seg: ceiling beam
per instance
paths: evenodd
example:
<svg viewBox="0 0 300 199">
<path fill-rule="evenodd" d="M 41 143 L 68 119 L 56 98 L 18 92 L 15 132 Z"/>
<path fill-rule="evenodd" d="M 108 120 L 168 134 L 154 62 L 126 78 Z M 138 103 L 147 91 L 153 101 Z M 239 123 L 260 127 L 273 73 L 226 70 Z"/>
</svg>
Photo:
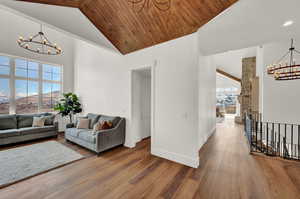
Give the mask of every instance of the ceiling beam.
<svg viewBox="0 0 300 199">
<path fill-rule="evenodd" d="M 52 5 L 60 6 L 71 7 L 78 8 L 80 6 L 81 0 L 16 0 L 19 1 L 28 2 L 32 3 L 36 3 Z"/>
<path fill-rule="evenodd" d="M 241 79 L 230 74 L 222 70 L 218 69 L 216 69 L 216 72 L 229 78 L 240 83 L 241 83 Z"/>
</svg>

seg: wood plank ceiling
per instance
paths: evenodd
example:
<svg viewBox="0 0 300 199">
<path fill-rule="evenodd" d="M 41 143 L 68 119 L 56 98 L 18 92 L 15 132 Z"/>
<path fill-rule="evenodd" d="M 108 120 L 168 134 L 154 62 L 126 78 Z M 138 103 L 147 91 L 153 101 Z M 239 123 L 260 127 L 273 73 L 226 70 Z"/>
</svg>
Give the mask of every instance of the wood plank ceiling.
<svg viewBox="0 0 300 199">
<path fill-rule="evenodd" d="M 151 6 L 151 1 L 166 1 L 164 0 L 149 0 L 150 3 L 148 8 L 145 8 L 140 12 L 133 8 L 132 4 L 127 0 L 18 0 L 21 1 L 71 7 L 79 8 L 84 15 L 101 31 L 122 54 L 126 54 L 164 42 L 184 36 L 195 32 L 201 27 L 234 3 L 239 0 L 171 0 L 171 8 L 167 11 L 161 11 L 153 6 Z M 143 1 L 149 1 L 147 0 L 140 0 Z"/>
</svg>

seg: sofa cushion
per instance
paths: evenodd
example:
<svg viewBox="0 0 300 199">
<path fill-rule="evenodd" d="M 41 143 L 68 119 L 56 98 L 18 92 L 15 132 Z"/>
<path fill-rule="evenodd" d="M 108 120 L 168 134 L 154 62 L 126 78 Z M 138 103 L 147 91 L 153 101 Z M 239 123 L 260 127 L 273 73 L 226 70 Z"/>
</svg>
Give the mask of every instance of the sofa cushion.
<svg viewBox="0 0 300 199">
<path fill-rule="evenodd" d="M 66 134 L 73 137 L 78 137 L 79 132 L 84 131 L 84 129 L 70 128 L 69 128 L 65 130 L 65 134 Z"/>
<path fill-rule="evenodd" d="M 83 131 L 79 132 L 78 137 L 80 139 L 90 143 L 95 143 L 96 141 L 95 135 L 92 130 L 85 130 L 87 131 Z"/>
<path fill-rule="evenodd" d="M 45 126 L 45 122 L 46 118 L 44 117 L 33 117 L 33 120 L 32 127 L 44 127 Z"/>
<path fill-rule="evenodd" d="M 0 130 L 15 129 L 17 129 L 17 120 L 16 115 L 0 115 Z"/>
<path fill-rule="evenodd" d="M 33 119 L 34 115 L 32 114 L 28 115 L 30 114 L 26 115 L 17 115 L 17 118 L 18 128 L 31 127 L 33 123 Z"/>
<path fill-rule="evenodd" d="M 49 116 L 53 114 L 49 113 L 41 113 L 39 114 L 18 114 L 17 117 L 17 124 L 18 128 L 32 127 L 33 121 L 33 117 Z M 50 124 L 53 125 L 53 124 L 54 123 Z"/>
<path fill-rule="evenodd" d="M 20 131 L 19 133 L 18 129 L 10 129 L 6 130 L 0 130 L 0 138 L 5 138 L 9 137 L 18 136 L 20 135 Z"/>
<path fill-rule="evenodd" d="M 18 129 L 21 134 L 21 135 L 25 135 L 34 134 L 47 132 L 52 131 L 56 131 L 56 130 L 55 126 L 46 126 L 42 127 L 29 127 Z"/>
<path fill-rule="evenodd" d="M 101 115 L 90 113 L 89 112 L 87 116 L 88 118 L 89 120 L 90 118 L 90 122 L 89 129 L 93 129 L 94 126 L 98 121 L 101 116 Z"/>
<path fill-rule="evenodd" d="M 120 117 L 111 116 L 101 115 L 101 116 L 98 121 L 98 122 L 102 123 L 106 121 L 108 121 L 112 123 L 114 125 L 111 127 L 116 127 L 116 126 L 120 120 Z"/>
<path fill-rule="evenodd" d="M 55 115 L 46 115 L 44 116 L 45 118 L 45 126 L 54 125 Z"/>
<path fill-rule="evenodd" d="M 92 120 L 88 119 L 81 118 L 77 124 L 76 128 L 79 129 L 89 129 L 89 128 L 91 121 Z"/>
<path fill-rule="evenodd" d="M 80 119 L 88 119 L 88 117 L 86 116 L 77 116 L 75 122 L 75 128 L 77 126 Z"/>
</svg>

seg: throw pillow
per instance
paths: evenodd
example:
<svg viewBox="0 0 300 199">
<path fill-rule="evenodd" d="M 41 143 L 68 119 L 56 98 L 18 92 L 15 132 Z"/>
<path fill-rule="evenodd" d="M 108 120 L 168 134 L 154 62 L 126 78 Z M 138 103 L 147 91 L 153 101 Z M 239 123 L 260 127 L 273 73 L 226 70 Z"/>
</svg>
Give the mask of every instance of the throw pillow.
<svg viewBox="0 0 300 199">
<path fill-rule="evenodd" d="M 111 121 L 105 121 L 101 123 L 101 130 L 111 129 L 113 125 Z"/>
<path fill-rule="evenodd" d="M 33 122 L 32 127 L 44 127 L 46 118 L 44 117 L 33 117 Z"/>
<path fill-rule="evenodd" d="M 111 121 L 101 121 L 103 122 L 98 122 L 94 125 L 93 130 L 93 132 L 101 131 L 102 130 L 110 129 L 114 126 L 113 125 Z"/>
<path fill-rule="evenodd" d="M 52 125 L 54 124 L 55 116 L 56 115 L 52 115 L 48 116 L 44 116 L 45 120 L 45 124 L 46 126 L 49 125 L 47 126 Z"/>
<path fill-rule="evenodd" d="M 91 120 L 82 118 L 80 119 L 79 120 L 79 121 L 77 125 L 77 129 L 89 129 L 90 121 Z"/>
<path fill-rule="evenodd" d="M 96 132 L 101 130 L 101 124 L 102 123 L 98 122 L 94 125 L 93 130 L 93 132 Z"/>
</svg>

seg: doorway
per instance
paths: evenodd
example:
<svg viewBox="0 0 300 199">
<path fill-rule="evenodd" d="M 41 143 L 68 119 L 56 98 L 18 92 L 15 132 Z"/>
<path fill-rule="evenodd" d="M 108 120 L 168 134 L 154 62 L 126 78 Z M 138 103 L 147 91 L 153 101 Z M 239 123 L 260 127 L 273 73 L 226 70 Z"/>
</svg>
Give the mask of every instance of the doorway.
<svg viewBox="0 0 300 199">
<path fill-rule="evenodd" d="M 134 142 L 137 143 L 142 140 L 150 138 L 152 129 L 151 127 L 152 123 L 152 85 L 152 71 L 150 66 L 145 68 L 132 70 L 132 103 L 132 131 L 135 138 Z"/>
</svg>

